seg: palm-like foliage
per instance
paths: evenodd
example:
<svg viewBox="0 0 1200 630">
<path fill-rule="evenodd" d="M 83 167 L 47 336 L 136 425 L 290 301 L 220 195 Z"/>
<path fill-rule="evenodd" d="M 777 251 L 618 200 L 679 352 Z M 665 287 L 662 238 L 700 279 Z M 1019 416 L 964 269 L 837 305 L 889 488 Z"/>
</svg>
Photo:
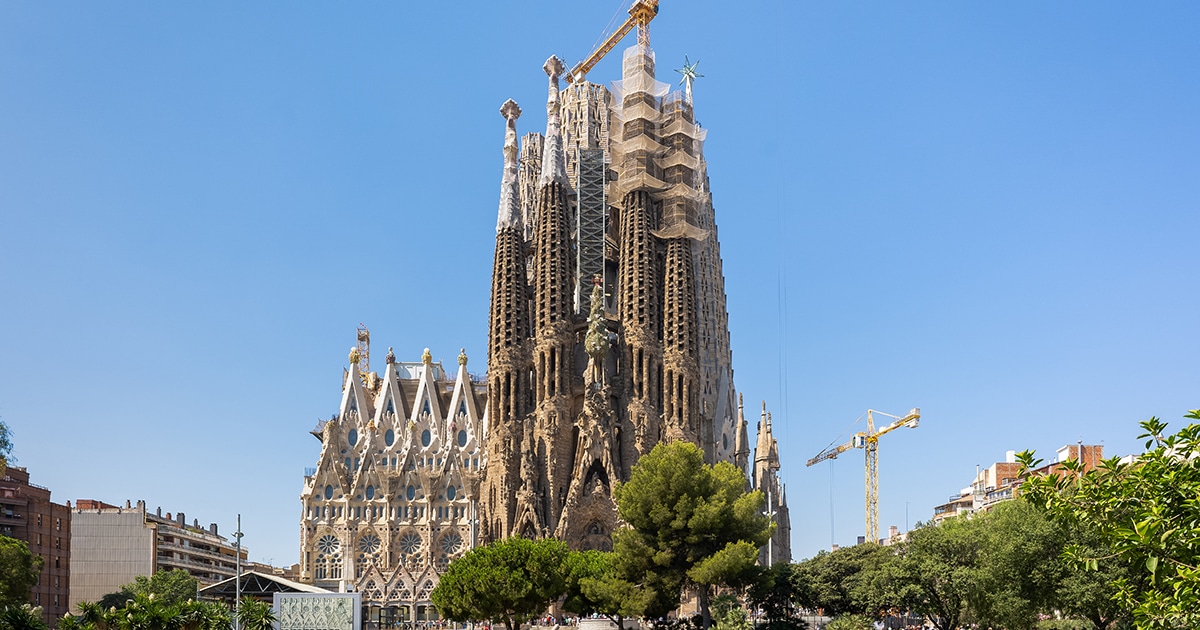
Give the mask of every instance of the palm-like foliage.
<svg viewBox="0 0 1200 630">
<path fill-rule="evenodd" d="M 277 620 L 269 604 L 254 599 L 250 597 L 243 597 L 238 612 L 239 629 L 244 630 L 271 630 L 275 621 Z"/>
<path fill-rule="evenodd" d="M 176 604 L 166 603 L 151 595 L 136 595 L 122 608 L 111 607 L 106 610 L 100 605 L 84 602 L 79 604 L 80 615 L 76 617 L 68 616 L 59 621 L 58 627 L 64 630 L 229 630 L 233 620 L 227 607 L 219 602 L 202 602 L 191 600 Z M 0 630 L 8 630 L 1 626 Z"/>
<path fill-rule="evenodd" d="M 47 624 L 41 619 L 41 608 L 32 608 L 29 604 L 19 606 L 7 606 L 0 614 L 0 630 L 47 630 Z"/>
</svg>

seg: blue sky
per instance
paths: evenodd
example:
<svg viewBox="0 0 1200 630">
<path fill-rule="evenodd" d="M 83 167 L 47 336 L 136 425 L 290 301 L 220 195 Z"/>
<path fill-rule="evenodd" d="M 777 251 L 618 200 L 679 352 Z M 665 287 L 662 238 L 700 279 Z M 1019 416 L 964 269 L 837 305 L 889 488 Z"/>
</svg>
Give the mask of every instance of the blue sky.
<svg viewBox="0 0 1200 630">
<path fill-rule="evenodd" d="M 512 97 L 524 107 L 520 132 L 544 129 L 544 58 L 556 53 L 572 64 L 590 51 L 621 2 L 99 4 L 10 2 L 0 8 L 0 416 L 13 430 L 17 458 L 56 499 L 140 500 L 231 531 L 240 511 L 252 559 L 284 565 L 298 560 L 299 491 L 320 446 L 307 431 L 337 409 L 340 376 L 359 321 L 369 325 L 377 351 L 393 345 L 401 360 L 417 360 L 424 346 L 449 365 L 464 346 L 475 372 L 484 370 L 487 307 L 503 135 L 499 104 Z M 1200 233 L 1200 7 L 1193 3 L 724 2 L 664 0 L 651 30 L 662 79 L 675 82 L 685 54 L 700 62 L 695 98 L 698 118 L 710 130 L 706 146 L 725 266 L 736 381 L 753 411 L 764 398 L 774 414 L 792 513 L 794 556 L 802 558 L 862 534 L 862 459 L 857 451 L 807 470 L 803 462 L 839 437 L 868 407 L 899 414 L 921 406 L 921 428 L 896 432 L 881 440 L 880 525 L 914 525 L 1009 449 L 1035 448 L 1047 455 L 1067 442 L 1103 443 L 1109 455 L 1137 451 L 1137 421 L 1155 414 L 1175 423 L 1200 401 L 1196 234 Z M 589 75 L 600 83 L 620 78 L 616 53 Z"/>
</svg>

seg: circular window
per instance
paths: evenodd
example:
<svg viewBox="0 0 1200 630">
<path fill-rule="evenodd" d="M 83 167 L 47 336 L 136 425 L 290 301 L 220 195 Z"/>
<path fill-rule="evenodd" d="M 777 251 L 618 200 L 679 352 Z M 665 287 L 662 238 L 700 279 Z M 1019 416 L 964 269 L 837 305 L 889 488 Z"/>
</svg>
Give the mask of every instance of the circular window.
<svg viewBox="0 0 1200 630">
<path fill-rule="evenodd" d="M 462 538 L 457 532 L 450 532 L 441 538 L 440 545 L 443 552 L 447 554 L 453 554 L 458 552 L 462 545 Z"/>
<path fill-rule="evenodd" d="M 416 489 L 414 485 L 408 485 L 406 493 L 407 499 L 411 501 L 415 499 Z"/>
<path fill-rule="evenodd" d="M 333 498 L 334 489 L 333 489 L 332 485 L 326 485 L 324 492 L 324 496 L 327 501 Z"/>
<path fill-rule="evenodd" d="M 363 553 L 372 554 L 376 552 L 380 549 L 381 543 L 380 539 L 375 534 L 367 534 L 360 539 L 359 544 L 359 548 Z"/>
<path fill-rule="evenodd" d="M 447 487 L 446 495 L 448 500 L 453 500 L 456 495 L 456 488 L 452 485 Z"/>
<path fill-rule="evenodd" d="M 320 552 L 326 554 L 332 554 L 338 551 L 340 544 L 336 537 L 331 534 L 327 534 L 319 539 L 317 543 L 317 547 Z"/>
<path fill-rule="evenodd" d="M 393 429 L 388 429 L 385 433 L 385 444 L 388 446 L 393 446 L 395 439 L 395 433 Z"/>
<path fill-rule="evenodd" d="M 375 496 L 375 488 L 372 486 L 368 486 L 365 491 L 365 495 L 367 500 L 373 500 Z"/>
<path fill-rule="evenodd" d="M 429 429 L 422 430 L 421 439 L 422 445 L 426 447 L 430 445 L 431 441 L 431 433 Z"/>
<path fill-rule="evenodd" d="M 410 532 L 404 535 L 400 540 L 400 549 L 403 554 L 413 554 L 420 550 L 422 545 L 422 541 L 419 535 Z"/>
<path fill-rule="evenodd" d="M 466 430 L 459 430 L 457 436 L 457 442 L 460 447 L 465 447 L 468 437 Z"/>
<path fill-rule="evenodd" d="M 351 429 L 348 434 L 347 440 L 350 446 L 356 445 L 358 438 L 358 434 L 356 429 Z"/>
</svg>

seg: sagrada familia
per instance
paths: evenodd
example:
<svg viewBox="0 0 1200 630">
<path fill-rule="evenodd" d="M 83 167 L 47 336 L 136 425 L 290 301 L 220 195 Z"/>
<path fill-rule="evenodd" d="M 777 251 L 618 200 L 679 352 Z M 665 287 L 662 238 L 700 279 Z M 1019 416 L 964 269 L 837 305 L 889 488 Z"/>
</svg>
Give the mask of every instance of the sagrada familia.
<svg viewBox="0 0 1200 630">
<path fill-rule="evenodd" d="M 369 370 L 364 328 L 346 371 L 338 413 L 313 431 L 322 443 L 317 467 L 306 475 L 301 500 L 301 581 L 339 591 L 355 590 L 392 620 L 435 619 L 428 595 L 449 562 L 473 546 L 513 535 L 560 538 L 576 549 L 611 549 L 611 533 L 621 525 L 612 497 L 613 484 L 627 479 L 638 458 L 663 441 L 686 440 L 701 446 L 708 462 L 730 462 L 746 472 L 748 487 L 764 491 L 777 530 L 761 562 L 790 562 L 790 528 L 785 489 L 778 479 L 779 455 L 764 403 L 752 461 L 742 400 L 735 388 L 721 256 L 703 147 L 706 131 L 695 119 L 690 76 L 682 93 L 656 79 L 655 56 L 645 41 L 624 51 L 621 79 L 607 86 L 574 77 L 562 88 L 563 63 L 553 56 L 543 67 L 548 77 L 546 133 L 517 134 L 520 107 L 509 99 L 500 109 L 506 123 L 491 294 L 486 378 L 472 378 L 462 353 L 453 379 L 427 350 L 421 362 L 397 362 L 389 348 L 382 376 Z"/>
</svg>

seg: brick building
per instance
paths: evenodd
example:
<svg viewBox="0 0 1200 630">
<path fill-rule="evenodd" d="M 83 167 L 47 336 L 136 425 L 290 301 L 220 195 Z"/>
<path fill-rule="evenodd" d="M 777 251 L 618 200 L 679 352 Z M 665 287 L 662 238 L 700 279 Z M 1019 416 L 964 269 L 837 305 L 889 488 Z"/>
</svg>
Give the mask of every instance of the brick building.
<svg viewBox="0 0 1200 630">
<path fill-rule="evenodd" d="M 71 546 L 71 510 L 69 505 L 62 505 L 51 502 L 51 491 L 47 488 L 30 483 L 30 473 L 23 467 L 8 466 L 5 475 L 0 481 L 0 534 L 27 542 L 32 553 L 42 558 L 43 566 L 39 580 L 32 590 L 31 604 L 42 607 L 44 621 L 52 627 L 68 611 L 69 569 Z"/>
</svg>

